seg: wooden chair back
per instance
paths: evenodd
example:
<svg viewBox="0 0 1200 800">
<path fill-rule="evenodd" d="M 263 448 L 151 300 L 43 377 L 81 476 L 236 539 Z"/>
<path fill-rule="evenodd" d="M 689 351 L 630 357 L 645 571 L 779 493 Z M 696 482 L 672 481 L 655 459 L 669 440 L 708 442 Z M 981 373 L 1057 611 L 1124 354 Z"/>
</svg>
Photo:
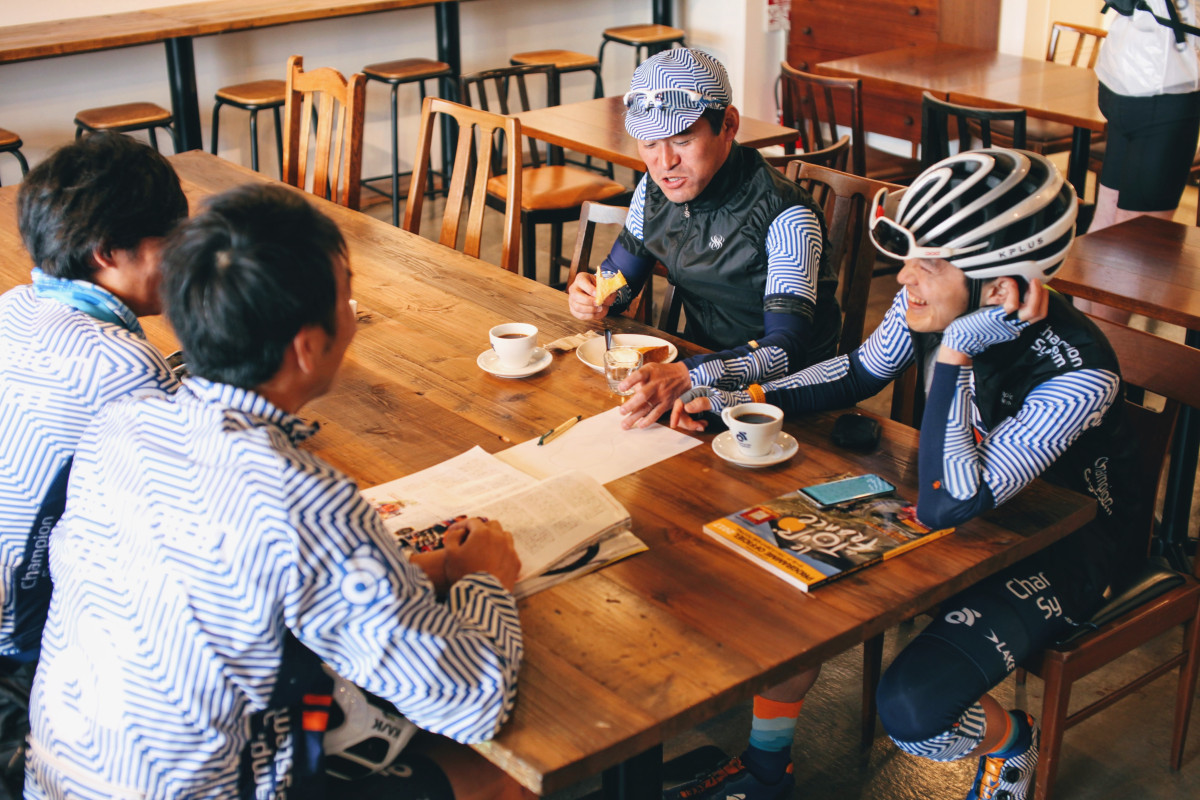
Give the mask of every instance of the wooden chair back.
<svg viewBox="0 0 1200 800">
<path fill-rule="evenodd" d="M 1003 120 L 1011 123 L 1011 143 L 1005 145 L 1024 150 L 1026 146 L 1026 114 L 1024 109 L 1007 109 L 979 108 L 952 103 L 940 99 L 927 91 L 922 94 L 922 133 L 921 137 L 922 163 L 927 167 L 949 156 L 950 119 L 954 118 L 957 124 L 960 153 L 972 149 L 971 121 L 978 125 L 977 130 L 985 148 L 993 146 L 991 124 Z"/>
<path fill-rule="evenodd" d="M 459 96 L 463 104 L 487 111 L 507 115 L 532 109 L 527 78 L 531 76 L 544 76 L 537 82 L 544 83 L 542 87 L 537 87 L 548 99 L 556 70 L 553 64 L 518 65 L 486 70 L 459 76 Z M 527 137 L 530 166 L 540 167 L 543 161 L 536 142 L 532 137 Z M 498 142 L 494 149 L 493 172 L 498 175 L 503 166 Z"/>
<path fill-rule="evenodd" d="M 288 59 L 285 103 L 286 133 L 283 150 L 283 178 L 286 183 L 312 192 L 349 208 L 358 209 L 360 199 L 363 125 L 365 104 L 365 76 L 358 72 L 348 80 L 331 67 L 304 71 L 302 56 L 294 55 Z M 312 142 L 314 124 L 316 129 L 315 147 Z M 312 171 L 309 175 L 311 149 Z"/>
<path fill-rule="evenodd" d="M 453 162 L 455 166 L 448 189 L 439 242 L 456 249 L 464 210 L 467 216 L 463 252 L 476 258 L 480 253 L 488 180 L 492 171 L 491 151 L 493 139 L 498 133 L 503 135 L 502 148 L 507 188 L 502 237 L 500 266 L 515 273 L 518 265 L 521 191 L 520 122 L 516 119 L 465 106 L 436 97 L 427 97 L 423 105 L 411 186 L 424 186 L 430 165 L 436 119 L 452 119 L 458 124 L 458 135 Z M 419 234 L 424 198 L 424 192 L 409 192 L 402 226 L 404 230 Z"/>
<path fill-rule="evenodd" d="M 811 194 L 824 213 L 829 249 L 827 256 L 839 273 L 839 300 L 843 315 L 842 332 L 838 349 L 838 354 L 847 354 L 862 344 L 871 282 L 878 254 L 870 240 L 868 226 L 873 200 L 881 189 L 889 189 L 888 203 L 895 204 L 904 191 L 902 187 L 798 161 L 788 166 L 787 177 L 797 182 Z"/>
<path fill-rule="evenodd" d="M 1079 67 L 1086 53 L 1087 59 L 1086 64 L 1087 68 L 1094 68 L 1103 42 L 1107 35 L 1107 31 L 1099 28 L 1058 21 L 1052 23 L 1047 49 L 1046 60 L 1052 62 L 1058 60 L 1060 43 L 1066 49 L 1066 39 L 1074 36 L 1074 45 L 1068 58 L 1064 58 L 1061 62 Z"/>
<path fill-rule="evenodd" d="M 821 150 L 836 144 L 840 138 L 839 126 L 849 129 L 851 152 L 849 162 L 849 172 L 866 176 L 866 143 L 863 124 L 862 91 L 862 79 L 838 78 L 817 75 L 799 70 L 786 62 L 781 62 L 781 108 L 783 124 L 800 130 L 800 141 L 805 151 Z"/>
<path fill-rule="evenodd" d="M 794 162 L 811 164 L 843 172 L 847 171 L 850 152 L 850 139 L 849 135 L 844 135 L 835 143 L 826 147 L 801 153 L 779 156 L 763 156 L 767 162 L 781 171 L 786 173 L 790 164 Z"/>
<path fill-rule="evenodd" d="M 575 249 L 570 264 L 567 280 L 568 287 L 572 284 L 580 270 L 592 271 L 592 251 L 596 230 L 599 225 L 624 226 L 629 207 L 607 205 L 586 200 L 581 207 L 578 232 Z M 626 313 L 641 322 L 649 324 L 651 318 L 653 303 L 653 277 L 656 272 L 649 275 L 638 295 L 633 300 Z"/>
</svg>

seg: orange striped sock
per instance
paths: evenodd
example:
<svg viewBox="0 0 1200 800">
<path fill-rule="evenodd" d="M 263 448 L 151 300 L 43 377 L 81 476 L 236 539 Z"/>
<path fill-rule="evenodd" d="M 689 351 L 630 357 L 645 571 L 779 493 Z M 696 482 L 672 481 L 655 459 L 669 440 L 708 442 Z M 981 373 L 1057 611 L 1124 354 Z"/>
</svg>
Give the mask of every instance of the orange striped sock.
<svg viewBox="0 0 1200 800">
<path fill-rule="evenodd" d="M 756 695 L 753 704 L 753 716 L 749 745 L 742 758 L 747 768 L 761 780 L 772 784 L 782 776 L 791 760 L 791 745 L 795 735 L 795 727 L 804 701 L 790 702 L 780 702 Z"/>
</svg>

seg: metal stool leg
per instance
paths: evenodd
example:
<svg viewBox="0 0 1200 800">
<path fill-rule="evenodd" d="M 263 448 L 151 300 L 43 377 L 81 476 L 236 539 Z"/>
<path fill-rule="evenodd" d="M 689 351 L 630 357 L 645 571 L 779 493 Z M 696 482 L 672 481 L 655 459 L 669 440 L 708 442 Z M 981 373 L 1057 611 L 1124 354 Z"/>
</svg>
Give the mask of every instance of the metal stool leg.
<svg viewBox="0 0 1200 800">
<path fill-rule="evenodd" d="M 159 150 L 156 136 L 155 131 L 155 127 L 151 126 L 147 131 L 149 135 L 150 141 L 154 149 L 157 151 Z"/>
<path fill-rule="evenodd" d="M 393 83 L 391 90 L 391 189 L 392 221 L 394 226 L 399 227 L 399 174 L 398 151 L 398 100 L 397 96 L 399 83 Z M 413 190 L 410 184 L 410 192 Z"/>
<path fill-rule="evenodd" d="M 283 148 L 280 106 L 274 106 L 273 111 L 275 126 L 275 133 L 281 181 L 283 177 Z"/>
<path fill-rule="evenodd" d="M 212 113 L 211 142 L 210 151 L 212 155 L 217 155 L 218 151 L 219 131 L 219 114 L 221 106 L 224 104 L 218 97 L 214 104 Z"/>
<path fill-rule="evenodd" d="M 259 168 L 258 139 L 257 120 L 258 108 L 250 109 L 251 158 L 252 160 L 252 169 L 257 172 Z"/>
<path fill-rule="evenodd" d="M 22 176 L 27 175 L 29 168 L 27 160 L 19 150 L 15 150 L 11 152 L 17 159 L 20 165 Z"/>
</svg>

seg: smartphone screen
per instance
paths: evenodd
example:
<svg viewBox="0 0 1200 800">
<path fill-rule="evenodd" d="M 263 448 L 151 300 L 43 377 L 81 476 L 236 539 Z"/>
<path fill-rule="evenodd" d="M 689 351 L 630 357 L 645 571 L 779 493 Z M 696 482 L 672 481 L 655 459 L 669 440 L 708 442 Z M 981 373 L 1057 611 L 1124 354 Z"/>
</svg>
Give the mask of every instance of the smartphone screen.
<svg viewBox="0 0 1200 800">
<path fill-rule="evenodd" d="M 832 506 L 851 500 L 864 498 L 887 493 L 895 489 L 894 485 L 875 474 L 868 474 L 801 488 L 800 491 L 822 507 Z"/>
</svg>

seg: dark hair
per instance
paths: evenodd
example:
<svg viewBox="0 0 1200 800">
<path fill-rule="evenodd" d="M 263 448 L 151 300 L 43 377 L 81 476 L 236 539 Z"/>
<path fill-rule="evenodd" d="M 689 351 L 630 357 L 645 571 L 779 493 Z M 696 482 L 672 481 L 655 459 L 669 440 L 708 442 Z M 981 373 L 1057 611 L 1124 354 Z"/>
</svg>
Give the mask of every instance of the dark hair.
<svg viewBox="0 0 1200 800">
<path fill-rule="evenodd" d="M 714 136 L 720 135 L 723 123 L 726 115 L 727 107 L 721 109 L 705 108 L 702 113 L 701 117 L 707 121 L 711 129 Z"/>
<path fill-rule="evenodd" d="M 18 195 L 18 220 L 21 237 L 35 264 L 52 277 L 91 280 L 96 267 L 93 257 L 94 251 L 135 250 L 145 238 L 166 236 L 188 212 L 188 203 L 171 164 L 155 150 L 121 133 L 98 132 L 61 148 L 32 169 L 21 184 Z"/>
<path fill-rule="evenodd" d="M 197 216 L 179 226 L 165 244 L 162 260 L 164 309 L 182 346 L 190 374 L 252 390 L 278 373 L 286 349 L 303 326 L 319 324 L 332 334 L 336 327 L 337 280 L 333 262 L 346 254 L 346 243 L 336 224 L 295 191 L 281 186 L 255 184 L 243 186 L 212 198 Z"/>
</svg>

